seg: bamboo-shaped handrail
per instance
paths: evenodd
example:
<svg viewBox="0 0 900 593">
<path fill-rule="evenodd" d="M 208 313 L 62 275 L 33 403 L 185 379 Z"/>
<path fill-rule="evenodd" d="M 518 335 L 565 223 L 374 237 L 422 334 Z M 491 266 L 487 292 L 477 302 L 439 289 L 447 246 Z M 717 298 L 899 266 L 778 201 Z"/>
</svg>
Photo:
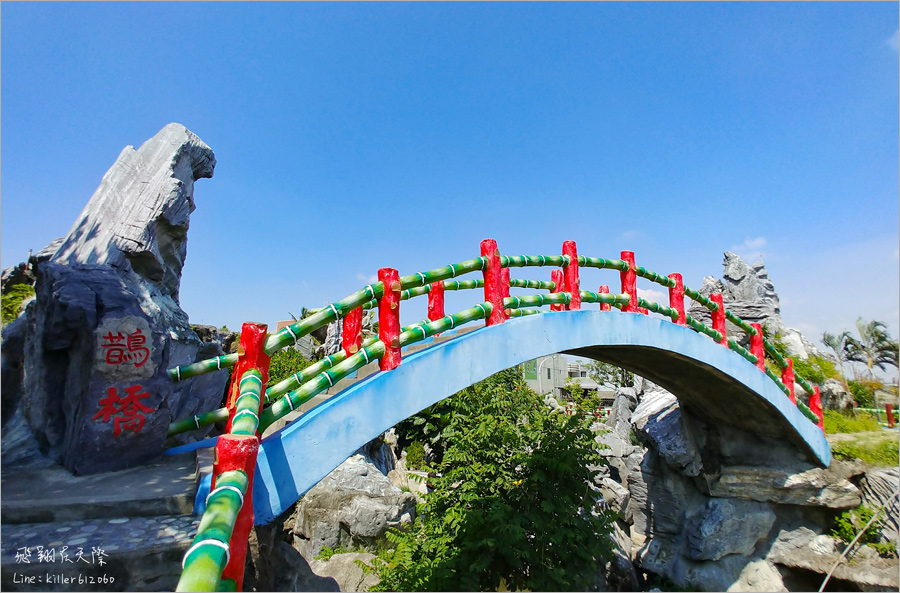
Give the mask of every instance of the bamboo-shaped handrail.
<svg viewBox="0 0 900 593">
<path fill-rule="evenodd" d="M 269 354 L 294 342 L 300 337 L 342 317 L 355 307 L 375 308 L 384 289 L 381 282 L 369 285 L 345 298 L 321 309 L 314 310 L 312 315 L 281 330 L 267 339 L 265 351 Z M 483 270 L 486 264 L 485 256 L 401 277 L 401 301 L 430 293 L 432 282 L 441 281 L 445 290 L 463 290 L 484 288 L 484 280 L 452 280 L 457 276 Z M 265 403 L 272 403 L 285 393 L 299 390 L 314 377 L 322 377 L 323 382 L 334 378 L 334 373 L 322 374 L 346 361 L 349 356 L 342 351 L 327 357 L 266 390 Z M 571 294 L 563 292 L 553 294 L 506 297 L 504 307 L 517 317 L 541 312 L 536 310 L 513 313 L 523 307 L 571 303 Z M 172 380 L 180 380 L 232 366 L 237 362 L 238 354 L 229 354 L 168 370 Z M 569 255 L 549 256 L 500 256 L 501 267 L 567 266 L 571 261 Z M 169 435 L 197 429 L 212 423 L 227 419 L 227 410 L 223 408 L 171 423 Z M 628 263 L 620 259 L 594 258 L 578 255 L 578 266 L 621 271 L 627 270 Z M 586 303 L 606 303 L 620 308 L 630 300 L 627 294 L 601 294 L 580 290 L 581 300 Z M 556 290 L 555 282 L 532 280 L 510 279 L 508 287 L 544 290 Z M 665 287 L 673 288 L 676 281 L 640 266 L 634 266 L 635 274 Z M 722 341 L 722 334 L 686 314 L 686 326 L 717 341 Z M 638 299 L 640 307 L 676 320 L 679 314 L 674 309 L 643 299 Z M 718 311 L 719 305 L 685 285 L 683 294 L 713 312 Z M 758 332 L 751 325 L 725 308 L 725 318 L 751 336 Z M 764 338 L 764 349 L 781 369 L 787 368 L 789 362 Z M 728 337 L 727 347 L 754 364 L 757 357 Z M 813 387 L 805 378 L 795 374 L 795 382 L 809 393 Z M 378 340 L 371 337 L 362 343 L 363 348 L 373 346 Z M 768 373 L 785 392 L 789 389 L 772 373 Z M 296 404 L 307 399 L 299 395 L 285 405 Z M 421 322 L 401 329 L 408 332 L 426 323 Z"/>
<path fill-rule="evenodd" d="M 225 471 L 218 476 L 216 486 L 207 497 L 205 510 L 200 521 L 197 534 L 184 556 L 182 573 L 176 591 L 219 591 L 221 575 L 229 559 L 229 544 L 236 521 L 246 495 L 249 482 L 248 476 L 241 470 Z"/>
</svg>

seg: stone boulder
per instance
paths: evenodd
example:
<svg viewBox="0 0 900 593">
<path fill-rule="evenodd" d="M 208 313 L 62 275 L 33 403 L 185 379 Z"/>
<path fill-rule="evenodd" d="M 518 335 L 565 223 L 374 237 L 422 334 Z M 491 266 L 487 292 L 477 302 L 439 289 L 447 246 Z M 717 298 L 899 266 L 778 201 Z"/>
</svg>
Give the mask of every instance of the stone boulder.
<svg viewBox="0 0 900 593">
<path fill-rule="evenodd" d="M 291 528 L 294 538 L 294 546 L 310 561 L 318 555 L 322 547 L 336 548 L 340 547 L 349 548 L 370 546 L 390 528 L 411 522 L 415 516 L 416 496 L 410 492 L 402 491 L 391 483 L 387 476 L 378 468 L 371 458 L 361 454 L 355 454 L 345 461 L 302 497 L 296 505 Z"/>
<path fill-rule="evenodd" d="M 226 373 L 215 373 L 173 384 L 165 369 L 223 353 L 218 345 L 203 344 L 191 327 L 187 315 L 178 304 L 181 272 L 184 264 L 190 213 L 194 210 L 193 188 L 195 180 L 212 176 L 216 160 L 210 148 L 180 124 L 170 124 L 138 149 L 126 147 L 104 178 L 73 227 L 50 257 L 51 246 L 39 253 L 41 264 L 34 267 L 36 300 L 27 310 L 27 328 L 24 349 L 24 383 L 23 406 L 26 419 L 45 453 L 75 473 L 83 474 L 121 469 L 144 462 L 161 453 L 169 422 L 218 407 L 227 379 Z"/>
<path fill-rule="evenodd" d="M 668 391 L 658 389 L 644 394 L 641 402 L 633 412 L 631 419 L 639 439 L 645 446 L 654 448 L 667 464 L 680 473 L 686 476 L 698 476 L 703 466 L 699 450 L 689 427 L 682 416 L 678 400 Z"/>
<path fill-rule="evenodd" d="M 853 409 L 853 395 L 846 389 L 841 381 L 837 379 L 830 378 L 825 381 L 820 390 L 822 404 L 824 409 L 838 410 L 849 409 Z"/>
<path fill-rule="evenodd" d="M 828 469 L 816 468 L 799 471 L 794 467 L 724 466 L 717 476 L 708 478 L 707 486 L 710 496 L 727 497 L 791 505 L 815 506 L 836 509 L 856 508 L 861 502 L 861 492 L 850 480 L 864 473 L 864 467 L 856 463 L 833 460 Z"/>
<path fill-rule="evenodd" d="M 370 553 L 343 553 L 334 555 L 327 560 L 315 559 L 310 562 L 310 566 L 313 572 L 321 577 L 333 578 L 337 583 L 341 591 L 346 592 L 367 591 L 381 581 L 376 574 L 366 574 L 357 562 L 371 565 L 375 555 Z"/>
<path fill-rule="evenodd" d="M 898 545 L 898 531 L 900 527 L 900 500 L 895 496 L 900 490 L 900 467 L 870 469 L 861 481 L 862 503 L 874 510 L 884 507 L 883 517 L 885 518 L 882 534 L 884 539 Z"/>
<path fill-rule="evenodd" d="M 717 560 L 729 554 L 750 555 L 759 541 L 766 537 L 775 521 L 775 515 L 767 504 L 731 499 L 709 499 L 702 510 L 689 520 L 686 526 L 689 557 L 694 560 Z"/>
</svg>

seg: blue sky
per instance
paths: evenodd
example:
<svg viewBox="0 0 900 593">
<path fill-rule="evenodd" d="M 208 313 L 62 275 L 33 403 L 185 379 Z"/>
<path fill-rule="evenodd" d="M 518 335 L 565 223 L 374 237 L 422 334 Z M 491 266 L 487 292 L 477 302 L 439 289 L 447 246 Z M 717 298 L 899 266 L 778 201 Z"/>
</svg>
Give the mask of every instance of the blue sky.
<svg viewBox="0 0 900 593">
<path fill-rule="evenodd" d="M 386 265 L 408 274 L 475 257 L 481 238 L 494 237 L 505 254 L 558 254 L 564 239 L 576 240 L 583 255 L 615 258 L 622 249 L 635 250 L 638 264 L 662 273 L 682 272 L 688 285 L 699 287 L 705 274 L 719 276 L 725 249 L 763 258 L 782 300 L 783 319 L 816 340 L 824 330 L 850 329 L 857 316 L 883 319 L 898 336 L 899 175 L 898 3 L 501 4 L 119 3 L 2 3 L 2 266 L 13 265 L 67 231 L 124 145 L 139 145 L 173 120 L 189 127 L 216 151 L 216 177 L 197 182 L 181 301 L 193 322 L 238 327 L 243 320 L 274 322 L 346 296 Z M 583 286 L 618 283 L 615 273 L 594 271 L 583 274 Z M 425 301 L 404 307 L 404 322 L 425 317 Z M 448 309 L 471 306 L 476 294 L 448 300 Z"/>
</svg>

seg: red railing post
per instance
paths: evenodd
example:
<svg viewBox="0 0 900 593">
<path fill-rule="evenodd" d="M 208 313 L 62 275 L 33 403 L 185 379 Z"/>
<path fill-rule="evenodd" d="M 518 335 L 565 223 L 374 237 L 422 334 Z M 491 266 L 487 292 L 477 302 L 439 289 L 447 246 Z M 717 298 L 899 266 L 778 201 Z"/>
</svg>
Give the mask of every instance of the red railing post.
<svg viewBox="0 0 900 593">
<path fill-rule="evenodd" d="M 500 255 L 495 239 L 484 239 L 481 243 L 481 255 L 487 260 L 483 272 L 485 301 L 492 305 L 491 313 L 486 322 L 487 326 L 503 323 L 507 318 L 506 312 L 503 305 L 502 270 L 500 259 Z"/>
<path fill-rule="evenodd" d="M 342 346 L 348 356 L 357 353 L 361 347 L 362 333 L 362 328 L 363 308 L 360 306 L 350 311 L 343 319 L 342 338 Z"/>
<path fill-rule="evenodd" d="M 809 408 L 818 419 L 817 426 L 824 432 L 824 416 L 821 401 L 820 389 L 818 386 L 814 386 L 814 391 L 809 398 Z"/>
<path fill-rule="evenodd" d="M 788 365 L 782 371 L 782 383 L 788 388 L 789 392 L 788 396 L 791 402 L 796 405 L 797 402 L 795 394 L 794 379 L 793 362 L 791 358 L 786 358 Z"/>
<path fill-rule="evenodd" d="M 684 305 L 684 288 L 682 275 L 679 273 L 672 273 L 667 276 L 675 282 L 675 286 L 669 288 L 669 298 L 670 308 L 674 309 L 678 314 L 678 318 L 674 322 L 679 325 L 686 325 L 686 317 Z"/>
<path fill-rule="evenodd" d="M 442 281 L 431 283 L 428 295 L 428 302 L 427 307 L 428 319 L 431 321 L 439 320 L 445 316 L 444 307 L 444 286 Z"/>
<path fill-rule="evenodd" d="M 246 555 L 249 533 L 253 526 L 252 485 L 259 445 L 258 436 L 224 434 L 220 436 L 216 444 L 211 489 L 215 488 L 217 477 L 224 472 L 234 470 L 242 470 L 248 475 L 248 487 L 229 542 L 229 560 L 222 574 L 223 579 L 228 578 L 234 580 L 238 590 L 242 590 Z M 233 371 L 228 402 L 229 414 L 227 429 L 230 431 L 235 412 L 235 405 L 239 392 L 240 380 L 245 372 L 252 369 L 260 370 L 263 381 L 260 392 L 265 391 L 269 367 L 269 356 L 264 353 L 264 346 L 267 335 L 267 325 L 260 323 L 243 323 L 240 340 L 239 359 Z"/>
<path fill-rule="evenodd" d="M 506 298 L 510 296 L 510 272 L 509 268 L 501 268 L 501 297 Z"/>
<path fill-rule="evenodd" d="M 630 296 L 629 302 L 620 309 L 625 312 L 638 312 L 638 298 L 636 284 L 636 278 L 634 253 L 630 251 L 622 251 L 620 258 L 628 265 L 628 269 L 624 271 L 620 271 L 622 289 L 622 293 L 626 294 Z"/>
<path fill-rule="evenodd" d="M 562 250 L 562 254 L 569 257 L 569 263 L 563 267 L 564 274 L 565 292 L 571 293 L 571 299 L 565 310 L 581 310 L 581 305 L 579 267 L 577 249 L 575 241 L 568 240 L 563 243 Z"/>
<path fill-rule="evenodd" d="M 609 294 L 609 289 L 608 285 L 601 285 L 598 290 L 598 294 Z M 607 311 L 611 310 L 611 305 L 607 303 L 602 303 L 601 301 L 600 306 L 600 311 Z"/>
<path fill-rule="evenodd" d="M 765 361 L 765 352 L 763 340 L 763 332 L 761 324 L 757 323 L 751 323 L 750 325 L 756 330 L 756 334 L 750 336 L 750 353 L 757 357 L 756 365 L 761 371 L 765 372 L 766 368 Z"/>
<path fill-rule="evenodd" d="M 564 288 L 563 274 L 562 270 L 556 269 L 551 271 L 551 281 L 554 282 L 555 286 L 551 291 L 552 294 L 563 292 Z M 550 311 L 564 311 L 564 305 L 558 304 L 550 304 Z"/>
<path fill-rule="evenodd" d="M 718 306 L 716 311 L 712 311 L 712 328 L 720 333 L 722 338 L 717 342 L 724 346 L 728 347 L 728 343 L 726 333 L 726 323 L 725 308 L 723 302 L 723 297 L 721 293 L 712 293 L 709 298 L 713 302 Z"/>
<path fill-rule="evenodd" d="M 895 426 L 893 404 L 889 403 L 885 403 L 885 409 L 887 416 L 888 427 L 892 429 Z"/>
<path fill-rule="evenodd" d="M 399 338 L 400 332 L 399 309 L 401 290 L 398 271 L 392 268 L 379 268 L 378 273 L 378 279 L 384 284 L 383 295 L 379 303 L 379 339 L 384 343 L 385 352 L 380 362 L 380 369 L 388 372 L 401 364 L 401 354 Z"/>
<path fill-rule="evenodd" d="M 638 307 L 638 312 L 642 314 L 647 315 L 649 314 L 649 310 L 646 308 L 642 307 Z"/>
</svg>

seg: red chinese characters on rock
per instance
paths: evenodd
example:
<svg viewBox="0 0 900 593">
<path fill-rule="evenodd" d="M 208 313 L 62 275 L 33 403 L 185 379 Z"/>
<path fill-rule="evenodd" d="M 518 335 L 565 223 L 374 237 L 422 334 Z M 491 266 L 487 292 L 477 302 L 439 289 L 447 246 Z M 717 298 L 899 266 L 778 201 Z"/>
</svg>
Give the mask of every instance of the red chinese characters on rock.
<svg viewBox="0 0 900 593">
<path fill-rule="evenodd" d="M 138 434 L 145 424 L 145 415 L 157 411 L 143 404 L 140 400 L 149 397 L 149 393 L 141 391 L 143 389 L 141 385 L 134 385 L 125 388 L 126 397 L 120 398 L 118 388 L 114 387 L 108 388 L 106 397 L 99 399 L 100 410 L 93 416 L 92 420 L 100 419 L 103 423 L 113 421 L 114 429 L 113 433 L 116 438 L 124 431 L 129 430 Z"/>
<path fill-rule="evenodd" d="M 110 365 L 133 364 L 138 369 L 149 360 L 150 351 L 146 346 L 146 337 L 138 327 L 134 332 L 126 336 L 117 331 L 114 335 L 111 330 L 104 336 L 101 346 L 105 352 L 105 362 Z"/>
</svg>

